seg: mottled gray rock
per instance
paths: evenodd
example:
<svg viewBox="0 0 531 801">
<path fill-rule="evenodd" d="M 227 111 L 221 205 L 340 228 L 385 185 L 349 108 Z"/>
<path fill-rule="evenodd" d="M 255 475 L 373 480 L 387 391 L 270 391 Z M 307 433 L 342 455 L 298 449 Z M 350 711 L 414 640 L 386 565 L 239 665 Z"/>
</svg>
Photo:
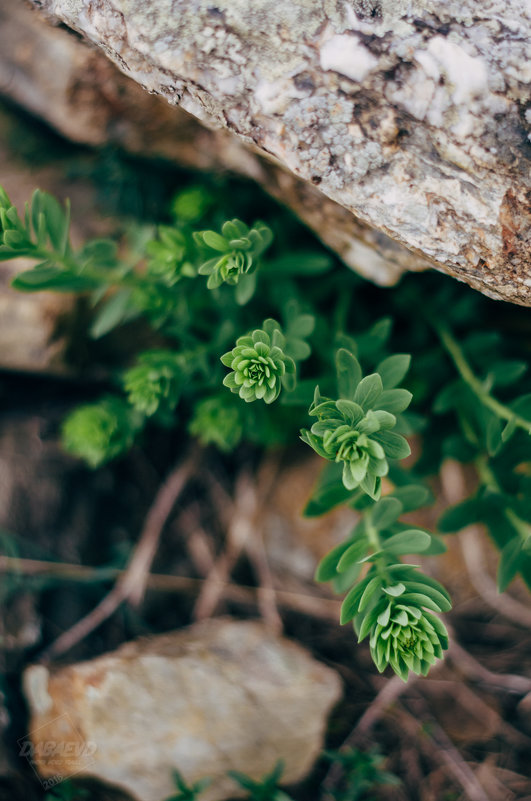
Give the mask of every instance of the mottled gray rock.
<svg viewBox="0 0 531 801">
<path fill-rule="evenodd" d="M 33 0 L 36 4 L 101 47 L 126 75 L 212 126 L 228 128 L 278 161 L 365 222 L 420 255 L 426 261 L 493 296 L 531 305 L 531 278 L 529 274 L 531 181 L 529 169 L 531 11 L 526 0 L 377 1 L 306 0 L 305 4 L 239 0 L 157 0 Z"/>
<path fill-rule="evenodd" d="M 270 194 L 292 209 L 330 247 L 350 266 L 374 282 L 385 285 L 394 283 L 405 270 L 425 270 L 431 265 L 428 261 L 362 222 L 349 211 L 322 194 L 317 187 L 297 177 L 253 144 L 246 143 L 227 130 L 207 128 L 185 111 L 170 105 L 160 96 L 149 94 L 130 78 L 126 77 L 101 53 L 65 29 L 45 25 L 41 16 L 32 12 L 23 0 L 0 0 L 0 94 L 40 117 L 69 139 L 90 145 L 113 144 L 135 154 L 164 158 L 191 168 L 229 170 L 258 182 Z"/>
<path fill-rule="evenodd" d="M 285 782 L 297 782 L 307 773 L 321 749 L 327 714 L 340 695 L 340 680 L 334 671 L 315 661 L 301 646 L 269 632 L 261 623 L 218 619 L 198 624 L 184 630 L 127 644 L 116 651 L 93 660 L 58 669 L 50 674 L 44 666 L 32 666 L 25 673 L 25 689 L 31 710 L 31 734 L 37 766 L 43 778 L 78 773 L 93 775 L 124 788 L 143 801 L 158 801 L 170 795 L 172 769 L 177 769 L 191 782 L 208 775 L 214 780 L 203 798 L 207 801 L 237 796 L 235 785 L 225 774 L 230 768 L 242 771 L 257 779 L 281 758 L 285 761 Z M 46 742 L 57 743 L 55 750 L 43 747 Z"/>
</svg>

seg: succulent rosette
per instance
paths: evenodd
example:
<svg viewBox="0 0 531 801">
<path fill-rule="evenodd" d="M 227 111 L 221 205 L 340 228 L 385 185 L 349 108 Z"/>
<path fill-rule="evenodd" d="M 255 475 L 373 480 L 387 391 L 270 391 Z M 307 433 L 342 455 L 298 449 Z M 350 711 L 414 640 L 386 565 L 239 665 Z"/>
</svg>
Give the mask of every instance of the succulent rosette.
<svg viewBox="0 0 531 801">
<path fill-rule="evenodd" d="M 405 682 L 410 671 L 418 675 L 427 675 L 430 668 L 448 647 L 448 632 L 437 614 L 451 609 L 450 596 L 438 581 L 419 572 L 414 565 L 392 564 L 387 567 L 373 568 L 362 581 L 353 588 L 343 602 L 341 622 L 345 623 L 352 619 L 360 642 L 369 636 L 371 655 L 380 673 L 389 665 Z"/>
<path fill-rule="evenodd" d="M 162 279 L 167 286 L 173 286 L 184 277 L 193 278 L 196 272 L 188 253 L 188 244 L 186 236 L 181 230 L 168 226 L 158 226 L 158 238 L 147 243 L 146 250 L 149 257 L 147 268 L 148 275 Z"/>
<path fill-rule="evenodd" d="M 267 404 L 273 403 L 278 397 L 283 386 L 289 390 L 294 387 L 296 369 L 294 360 L 285 354 L 286 341 L 277 323 L 271 319 L 264 322 L 264 329 L 258 329 L 249 334 L 238 339 L 234 348 L 221 357 L 221 362 L 231 370 L 222 383 L 247 402 L 262 400 Z"/>
<path fill-rule="evenodd" d="M 243 435 L 243 423 L 241 411 L 242 407 L 238 400 L 230 395 L 224 394 L 202 400 L 197 405 L 189 427 L 190 433 L 197 437 L 203 445 L 213 444 L 225 452 L 230 452 L 237 446 Z"/>
<path fill-rule="evenodd" d="M 301 438 L 324 458 L 343 464 L 342 481 L 347 490 L 353 490 L 359 487 L 374 499 L 379 499 L 381 491 L 381 480 L 389 470 L 388 459 L 402 459 L 411 453 L 406 439 L 398 433 L 391 431 L 397 423 L 397 413 L 408 407 L 412 395 L 404 389 L 394 389 L 394 379 L 385 360 L 377 369 L 381 368 L 383 377 L 377 372 L 362 378 L 360 365 L 352 354 L 343 349 L 338 352 L 338 390 L 341 397 L 336 400 L 322 396 L 317 388 L 308 414 L 318 418 L 309 431 L 303 428 Z M 394 369 L 395 376 L 400 374 Z"/>
<path fill-rule="evenodd" d="M 80 406 L 67 417 L 62 427 L 62 439 L 64 447 L 68 452 L 84 459 L 92 468 L 96 468 L 114 458 L 132 446 L 136 431 L 140 428 L 139 416 L 120 398 L 109 396 L 96 403 Z"/>
<path fill-rule="evenodd" d="M 193 233 L 195 241 L 206 250 L 216 254 L 202 263 L 199 268 L 199 274 L 209 276 L 207 287 L 212 290 L 218 287 L 223 283 L 236 285 L 242 277 L 251 273 L 257 268 L 261 255 L 270 244 L 273 237 L 270 228 L 263 223 L 257 221 L 251 229 L 237 218 L 224 223 L 221 230 L 221 234 L 210 230 Z"/>
<path fill-rule="evenodd" d="M 180 376 L 181 372 L 179 356 L 171 351 L 161 350 L 145 351 L 139 358 L 138 364 L 128 370 L 124 377 L 124 387 L 128 395 L 129 401 L 134 408 L 147 416 L 152 416 L 160 409 L 171 412 L 177 403 L 181 387 Z"/>
<path fill-rule="evenodd" d="M 407 679 L 409 670 L 418 675 L 427 675 L 431 666 L 443 656 L 443 652 L 448 646 L 448 636 L 445 626 L 438 617 L 411 600 L 411 593 L 404 593 L 405 597 L 382 601 L 382 610 L 370 633 L 370 644 L 371 654 L 380 673 L 389 665 L 402 679 Z"/>
</svg>

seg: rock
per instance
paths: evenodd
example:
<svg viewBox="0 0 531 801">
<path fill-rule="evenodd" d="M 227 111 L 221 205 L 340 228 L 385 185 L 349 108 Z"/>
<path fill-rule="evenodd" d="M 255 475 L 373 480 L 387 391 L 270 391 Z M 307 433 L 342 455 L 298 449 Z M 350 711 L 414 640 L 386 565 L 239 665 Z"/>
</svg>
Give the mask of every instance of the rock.
<svg viewBox="0 0 531 801">
<path fill-rule="evenodd" d="M 351 267 L 376 283 L 386 285 L 394 283 L 405 270 L 425 270 L 431 263 L 364 223 L 349 211 L 325 196 L 313 185 L 295 176 L 269 155 L 225 130 L 207 128 L 186 112 L 171 106 L 159 96 L 146 93 L 141 86 L 122 74 L 106 57 L 64 29 L 48 26 L 21 1 L 0 0 L 0 93 L 46 121 L 64 136 L 76 142 L 92 145 L 114 144 L 134 154 L 167 159 L 185 167 L 212 170 L 228 170 L 256 181 L 270 194 L 292 209 L 330 247 Z"/>
<path fill-rule="evenodd" d="M 489 295 L 531 306 L 531 283 L 527 272 L 531 250 L 530 97 L 531 68 L 529 58 L 531 15 L 526 0 L 484 0 L 478 13 L 478 0 L 437 0 L 350 2 L 308 0 L 303 4 L 234 0 L 160 0 L 156 3 L 130 0 L 32 0 L 55 21 L 63 22 L 101 48 L 127 76 L 213 127 L 229 129 L 344 208 L 362 222 L 405 246 L 423 261 L 457 277 Z M 350 263 L 363 262 L 370 254 L 359 246 Z"/>
<path fill-rule="evenodd" d="M 143 801 L 159 801 L 172 793 L 171 770 L 178 769 L 190 783 L 208 775 L 213 781 L 203 798 L 207 801 L 237 796 L 235 784 L 225 775 L 228 769 L 240 770 L 257 779 L 272 768 L 280 757 L 285 761 L 284 782 L 295 783 L 307 773 L 321 749 L 327 714 L 340 695 L 340 680 L 334 671 L 315 661 L 301 646 L 270 633 L 261 623 L 222 619 L 205 621 L 184 630 L 128 643 L 114 652 L 90 661 L 56 669 L 50 674 L 43 665 L 30 666 L 24 676 L 25 691 L 32 712 L 30 730 L 36 764 L 42 776 L 88 774 L 118 785 Z M 46 742 L 57 743 L 56 750 L 45 748 Z"/>
</svg>

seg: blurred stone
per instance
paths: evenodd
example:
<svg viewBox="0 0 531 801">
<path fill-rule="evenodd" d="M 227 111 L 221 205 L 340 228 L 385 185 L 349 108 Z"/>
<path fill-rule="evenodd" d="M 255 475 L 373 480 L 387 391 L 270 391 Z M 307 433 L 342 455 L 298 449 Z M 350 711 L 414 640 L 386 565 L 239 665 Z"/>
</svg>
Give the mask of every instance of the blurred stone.
<svg viewBox="0 0 531 801">
<path fill-rule="evenodd" d="M 206 621 L 181 631 L 128 643 L 114 652 L 90 661 L 49 671 L 43 665 L 30 666 L 24 676 L 25 691 L 31 710 L 30 734 L 36 766 L 43 777 L 78 774 L 95 776 L 124 788 L 143 801 L 159 801 L 172 793 L 172 771 L 178 769 L 189 783 L 208 775 L 213 781 L 204 795 L 205 801 L 214 801 L 239 795 L 233 781 L 226 777 L 227 770 L 236 769 L 258 779 L 281 758 L 285 761 L 284 781 L 289 784 L 300 780 L 308 772 L 321 749 L 327 714 L 340 695 L 340 680 L 334 671 L 315 661 L 301 646 L 271 633 L 260 623 L 220 619 Z M 51 751 L 44 744 L 54 741 L 58 747 Z"/>
</svg>

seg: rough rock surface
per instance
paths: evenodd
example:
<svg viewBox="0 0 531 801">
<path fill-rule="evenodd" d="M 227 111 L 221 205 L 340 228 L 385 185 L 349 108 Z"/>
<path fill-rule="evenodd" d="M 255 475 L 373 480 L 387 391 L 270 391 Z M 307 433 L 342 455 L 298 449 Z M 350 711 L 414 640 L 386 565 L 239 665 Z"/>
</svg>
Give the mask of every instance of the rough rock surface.
<svg viewBox="0 0 531 801">
<path fill-rule="evenodd" d="M 322 194 L 317 187 L 295 176 L 252 144 L 246 143 L 227 130 L 207 128 L 185 111 L 171 106 L 161 97 L 144 91 L 141 86 L 125 76 L 102 54 L 65 29 L 45 25 L 40 15 L 33 13 L 23 0 L 0 0 L 0 94 L 45 120 L 66 137 L 76 142 L 92 145 L 114 144 L 134 154 L 165 158 L 188 168 L 229 170 L 258 182 L 270 194 L 292 209 L 330 247 L 350 266 L 374 282 L 385 285 L 394 283 L 405 270 L 425 270 L 431 266 L 428 261 L 362 222 L 349 211 Z"/>
<path fill-rule="evenodd" d="M 435 266 L 496 297 L 531 306 L 531 279 L 529 269 L 531 219 L 529 162 L 531 13 L 527 0 L 452 0 L 442 3 L 431 0 L 325 0 L 308 0 L 303 4 L 237 0 L 160 0 L 148 4 L 140 0 L 34 0 L 35 4 L 100 46 L 125 74 L 212 126 L 226 127 L 270 155 L 362 220 L 424 257 Z"/>
<path fill-rule="evenodd" d="M 32 714 L 30 729 L 37 766 L 42 776 L 69 775 L 78 772 L 99 777 L 124 788 L 143 801 L 159 801 L 172 793 L 171 771 L 176 768 L 191 782 L 207 775 L 214 780 L 204 796 L 205 801 L 237 796 L 235 784 L 224 775 L 228 769 L 241 770 L 257 779 L 281 758 L 285 760 L 285 782 L 290 783 L 304 777 L 320 751 L 327 713 L 340 696 L 340 680 L 335 672 L 314 660 L 301 646 L 268 632 L 261 623 L 221 619 L 207 621 L 178 632 L 129 643 L 110 654 L 49 673 L 44 666 L 32 666 L 25 673 L 25 687 Z M 42 745 L 47 742 L 75 745 L 48 750 Z"/>
</svg>

